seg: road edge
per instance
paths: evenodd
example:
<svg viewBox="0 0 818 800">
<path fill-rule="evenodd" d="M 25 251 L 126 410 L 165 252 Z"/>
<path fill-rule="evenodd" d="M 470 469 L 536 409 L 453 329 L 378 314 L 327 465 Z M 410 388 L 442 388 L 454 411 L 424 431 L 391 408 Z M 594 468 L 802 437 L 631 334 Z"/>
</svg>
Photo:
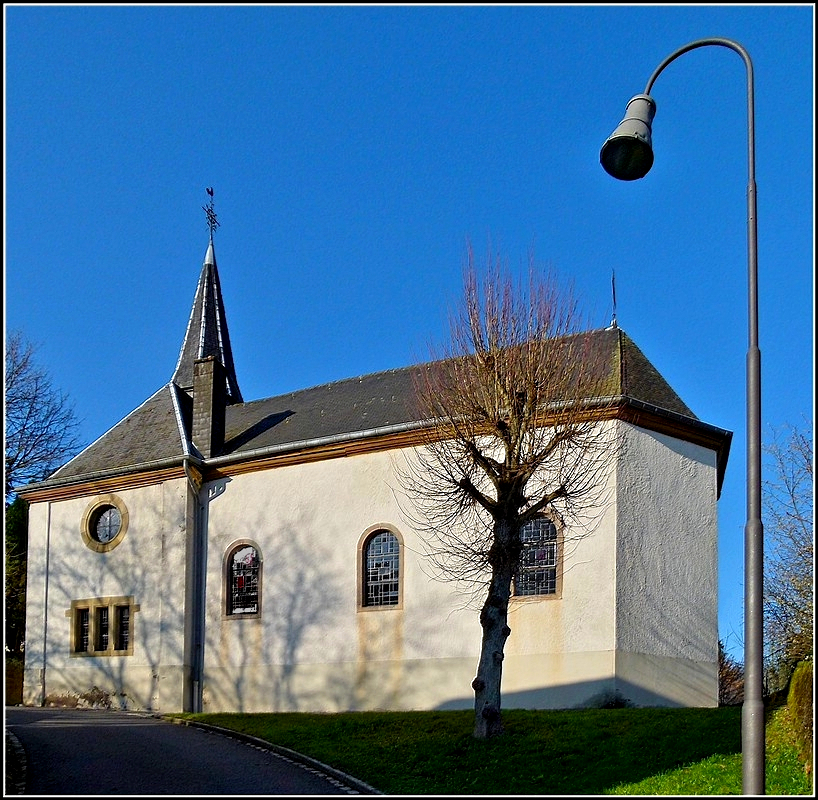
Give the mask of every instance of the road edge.
<svg viewBox="0 0 818 800">
<path fill-rule="evenodd" d="M 12 795 L 16 794 L 21 795 L 25 794 L 27 771 L 27 760 L 25 751 L 21 743 L 14 733 L 5 728 L 5 737 L 6 757 L 5 761 L 4 794 Z"/>
<path fill-rule="evenodd" d="M 365 782 L 320 761 L 304 754 L 251 735 L 219 726 L 188 719 L 162 715 L 156 715 L 160 718 L 174 723 L 218 732 L 222 734 L 274 752 L 281 756 L 323 772 L 362 794 L 370 794 L 379 795 L 383 793 Z"/>
</svg>

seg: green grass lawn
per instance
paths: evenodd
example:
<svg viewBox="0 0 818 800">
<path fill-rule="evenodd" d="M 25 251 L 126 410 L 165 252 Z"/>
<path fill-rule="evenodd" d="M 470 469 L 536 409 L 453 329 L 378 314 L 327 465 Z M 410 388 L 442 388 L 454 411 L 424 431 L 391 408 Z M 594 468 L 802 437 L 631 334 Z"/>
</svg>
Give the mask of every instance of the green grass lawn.
<svg viewBox="0 0 818 800">
<path fill-rule="evenodd" d="M 473 716 L 471 711 L 238 714 L 193 714 L 171 715 L 241 731 L 310 756 L 354 776 L 387 794 L 741 794 L 741 758 L 740 707 L 709 709 L 618 709 L 551 711 L 506 710 L 503 714 L 505 734 L 491 741 L 476 741 L 471 735 Z M 786 708 L 781 708 L 768 723 L 767 768 L 768 794 L 810 794 L 811 785 L 787 731 Z"/>
</svg>

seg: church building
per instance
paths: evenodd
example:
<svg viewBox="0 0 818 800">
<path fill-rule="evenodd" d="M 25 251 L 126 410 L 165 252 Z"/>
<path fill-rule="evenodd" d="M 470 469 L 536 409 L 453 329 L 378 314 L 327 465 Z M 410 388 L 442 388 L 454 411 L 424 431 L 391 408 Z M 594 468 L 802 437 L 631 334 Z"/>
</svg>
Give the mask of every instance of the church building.
<svg viewBox="0 0 818 800">
<path fill-rule="evenodd" d="M 394 369 L 257 400 L 244 399 L 234 361 L 211 232 L 178 362 L 168 365 L 169 380 L 127 416 L 44 481 L 17 490 L 30 503 L 24 703 L 102 702 L 115 708 L 155 711 L 337 711 L 471 708 L 481 637 L 479 615 L 452 584 L 429 577 L 420 536 L 401 505 L 397 472 L 403 460 L 422 444 L 423 422 L 412 409 L 414 367 Z M 607 501 L 596 509 L 592 534 L 565 548 L 571 533 L 548 519 L 528 533 L 537 546 L 532 569 L 515 580 L 503 669 L 504 708 L 568 708 L 601 705 L 612 699 L 648 706 L 716 706 L 718 701 L 717 504 L 732 434 L 697 419 L 624 331 L 614 325 L 588 333 L 616 376 L 615 409 L 603 423 L 613 428 L 619 446 L 606 471 Z"/>
</svg>

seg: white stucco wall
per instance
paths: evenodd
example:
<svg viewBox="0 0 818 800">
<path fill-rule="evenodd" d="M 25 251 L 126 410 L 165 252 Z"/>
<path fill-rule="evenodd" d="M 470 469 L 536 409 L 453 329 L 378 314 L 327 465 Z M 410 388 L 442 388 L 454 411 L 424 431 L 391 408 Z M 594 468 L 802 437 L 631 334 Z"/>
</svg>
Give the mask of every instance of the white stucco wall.
<svg viewBox="0 0 818 800">
<path fill-rule="evenodd" d="M 418 533 L 409 522 L 395 470 L 404 463 L 400 453 L 371 453 L 238 474 L 203 487 L 207 531 L 203 711 L 329 710 L 382 708 L 470 708 L 481 635 L 478 607 L 467 607 L 455 584 L 429 578 Z M 582 706 L 618 692 L 637 704 L 710 705 L 717 698 L 716 485 L 715 453 L 619 422 L 610 422 L 619 430 L 621 447 L 607 472 L 608 488 L 582 531 L 566 529 L 560 595 L 512 600 L 503 673 L 503 706 L 537 708 Z M 115 493 L 129 509 L 129 530 L 119 546 L 107 553 L 94 553 L 79 534 L 83 515 L 96 496 L 32 505 L 30 513 L 25 703 L 39 704 L 46 695 L 79 695 L 98 686 L 122 706 L 174 712 L 183 708 L 185 625 L 191 623 L 185 604 L 188 486 L 183 479 Z M 140 608 L 133 618 L 134 653 L 130 656 L 70 657 L 68 610 L 73 599 L 133 595 Z M 396 532 L 403 542 L 401 606 L 361 611 L 357 599 L 361 537 L 380 525 Z M 263 557 L 261 616 L 255 619 L 228 619 L 223 616 L 223 559 L 237 540 L 254 541 Z"/>
<path fill-rule="evenodd" d="M 479 607 L 464 608 L 464 597 L 453 584 L 432 580 L 422 557 L 422 542 L 405 515 L 407 498 L 401 494 L 394 469 L 403 465 L 401 454 L 375 453 L 291 466 L 234 476 L 215 491 L 208 507 L 207 636 L 203 701 L 207 711 L 240 707 L 257 710 L 336 710 L 358 708 L 435 708 L 468 707 L 474 702 L 470 684 L 475 672 L 480 643 Z M 509 704 L 527 706 L 575 704 L 613 682 L 615 518 L 607 495 L 596 522 L 576 540 L 577 531 L 567 531 L 562 595 L 513 602 L 503 678 Z M 357 604 L 357 565 L 361 536 L 378 525 L 396 530 L 403 541 L 402 607 L 360 611 Z M 232 544 L 245 538 L 257 543 L 263 558 L 261 619 L 223 619 L 223 559 Z M 613 480 L 614 459 L 608 477 Z"/>
<path fill-rule="evenodd" d="M 458 599 L 450 586 L 430 579 L 421 569 L 417 553 L 419 541 L 402 516 L 393 488 L 397 488 L 390 453 L 377 453 L 284 467 L 232 477 L 208 507 L 209 549 L 207 565 L 207 644 L 205 656 L 205 704 L 213 709 L 251 702 L 264 708 L 331 709 L 394 705 L 414 707 L 446 701 L 464 677 L 466 688 L 472 678 L 479 645 L 479 625 L 474 610 L 457 609 Z M 357 561 L 360 538 L 375 525 L 395 530 L 404 543 L 402 566 L 402 607 L 359 611 L 357 604 Z M 263 558 L 261 619 L 223 619 L 223 559 L 228 548 L 240 538 L 255 541 Z M 418 699 L 416 684 L 434 686 L 431 700 Z M 374 694 L 362 687 L 376 684 L 380 690 Z M 459 680 L 448 678 L 454 671 L 464 676 Z M 246 690 L 257 685 L 261 692 Z"/>
<path fill-rule="evenodd" d="M 81 524 L 87 507 L 97 499 L 97 495 L 58 502 L 33 504 L 29 511 L 29 570 L 24 697 L 26 703 L 38 704 L 50 696 L 79 696 L 96 688 L 110 695 L 114 704 L 132 708 L 177 709 L 180 703 L 183 654 L 185 559 L 185 522 L 186 482 L 180 479 L 141 488 L 113 492 L 127 507 L 129 517 L 128 528 L 123 540 L 111 551 L 99 554 L 86 546 L 81 535 Z M 132 617 L 133 656 L 71 656 L 69 609 L 72 601 L 85 598 L 132 596 L 139 609 Z"/>
<path fill-rule="evenodd" d="M 652 694 L 658 703 L 715 706 L 718 700 L 717 669 L 718 640 L 717 569 L 717 497 L 715 452 L 702 447 L 624 424 L 620 451 L 617 501 L 616 610 L 617 677 L 621 694 L 643 699 Z"/>
</svg>

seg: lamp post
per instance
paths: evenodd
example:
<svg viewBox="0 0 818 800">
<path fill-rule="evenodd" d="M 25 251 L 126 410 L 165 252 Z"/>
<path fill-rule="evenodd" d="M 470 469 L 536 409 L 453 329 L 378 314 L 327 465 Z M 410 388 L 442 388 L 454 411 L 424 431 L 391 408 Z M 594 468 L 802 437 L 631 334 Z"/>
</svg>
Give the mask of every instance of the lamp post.
<svg viewBox="0 0 818 800">
<path fill-rule="evenodd" d="M 745 527 L 745 607 L 745 693 L 742 714 L 743 793 L 761 795 L 765 790 L 765 751 L 764 710 L 762 693 L 763 665 L 763 529 L 761 519 L 761 399 L 760 354 L 758 343 L 758 291 L 754 119 L 754 91 L 752 62 L 746 50 L 737 42 L 722 38 L 707 38 L 692 42 L 674 52 L 661 63 L 650 78 L 643 94 L 634 96 L 627 104 L 625 117 L 601 148 L 600 161 L 604 169 L 615 178 L 628 181 L 643 178 L 653 165 L 651 125 L 657 107 L 649 91 L 664 68 L 684 53 L 703 46 L 723 46 L 737 52 L 745 62 L 747 75 L 748 139 L 747 235 L 748 239 L 748 347 L 746 361 L 747 483 L 747 519 Z"/>
</svg>

